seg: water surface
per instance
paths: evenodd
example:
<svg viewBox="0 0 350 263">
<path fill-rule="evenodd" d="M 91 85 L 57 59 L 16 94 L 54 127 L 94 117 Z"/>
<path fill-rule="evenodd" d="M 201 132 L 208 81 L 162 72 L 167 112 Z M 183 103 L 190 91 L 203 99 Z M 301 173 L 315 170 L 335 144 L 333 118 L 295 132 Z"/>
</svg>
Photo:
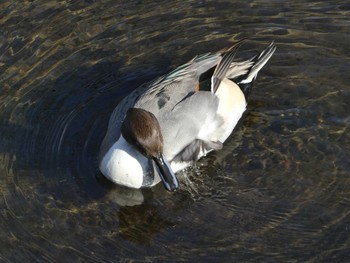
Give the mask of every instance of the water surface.
<svg viewBox="0 0 350 263">
<path fill-rule="evenodd" d="M 350 5 L 345 1 L 238 1 L 105 1 L 2 1 L 0 8 L 0 262 L 123 262 L 188 261 L 197 260 L 208 262 L 346 262 L 350 256 L 350 134 L 350 80 Z M 161 185 L 149 190 L 133 191 L 114 186 L 104 180 L 98 172 L 96 158 L 111 112 L 121 99 L 142 83 L 167 72 L 198 54 L 218 50 L 242 37 L 250 37 L 242 48 L 244 56 L 260 50 L 274 39 L 278 47 L 276 53 L 259 75 L 243 121 L 226 143 L 223 150 L 209 155 L 183 174 L 182 189 L 174 194 L 167 193 Z"/>
</svg>

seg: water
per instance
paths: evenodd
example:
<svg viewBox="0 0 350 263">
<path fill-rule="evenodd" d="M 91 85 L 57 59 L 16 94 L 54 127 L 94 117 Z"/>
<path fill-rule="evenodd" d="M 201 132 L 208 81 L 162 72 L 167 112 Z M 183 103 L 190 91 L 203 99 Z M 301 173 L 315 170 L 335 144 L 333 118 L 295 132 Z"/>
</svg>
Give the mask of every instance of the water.
<svg viewBox="0 0 350 263">
<path fill-rule="evenodd" d="M 350 176 L 350 119 L 349 115 L 350 97 L 349 81 L 350 57 L 350 5 L 345 1 L 253 1 L 249 3 L 238 1 L 107 1 L 7 1 L 0 4 L 0 252 L 0 262 L 125 262 L 188 261 L 197 260 L 205 262 L 346 262 L 350 256 Z M 139 85 L 169 71 L 197 54 L 218 50 L 241 37 L 251 37 L 242 48 L 247 53 L 261 49 L 274 38 L 279 48 L 259 76 L 251 97 L 245 118 L 220 152 L 214 153 L 198 162 L 196 167 L 185 172 L 181 190 L 173 194 L 166 193 L 161 185 L 149 190 L 133 191 L 114 186 L 102 179 L 97 168 L 96 157 L 111 112 L 120 100 Z"/>
</svg>

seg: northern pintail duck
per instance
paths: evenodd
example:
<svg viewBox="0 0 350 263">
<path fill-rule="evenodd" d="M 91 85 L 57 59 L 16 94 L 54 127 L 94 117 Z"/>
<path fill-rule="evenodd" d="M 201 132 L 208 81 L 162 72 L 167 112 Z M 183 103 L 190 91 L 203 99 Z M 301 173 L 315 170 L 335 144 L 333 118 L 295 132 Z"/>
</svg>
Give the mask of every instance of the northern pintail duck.
<svg viewBox="0 0 350 263">
<path fill-rule="evenodd" d="M 180 187 L 175 173 L 189 166 L 212 150 L 219 150 L 232 132 L 246 108 L 248 95 L 260 69 L 264 66 L 273 54 L 276 48 L 273 42 L 260 53 L 248 60 L 241 60 L 234 58 L 242 40 L 229 47 L 216 53 L 209 53 L 197 56 L 187 63 L 167 74 L 139 87 L 123 100 L 114 110 L 110 118 L 107 131 L 100 149 L 100 170 L 105 177 L 117 184 L 133 188 L 150 187 L 162 181 L 165 188 L 169 191 L 173 191 Z"/>
</svg>

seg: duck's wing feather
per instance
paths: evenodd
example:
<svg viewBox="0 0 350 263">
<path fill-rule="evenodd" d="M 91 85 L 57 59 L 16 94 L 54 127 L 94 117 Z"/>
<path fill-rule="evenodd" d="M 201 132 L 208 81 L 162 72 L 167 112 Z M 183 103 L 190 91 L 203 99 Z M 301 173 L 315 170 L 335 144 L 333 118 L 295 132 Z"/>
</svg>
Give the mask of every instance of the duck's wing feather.
<svg viewBox="0 0 350 263">
<path fill-rule="evenodd" d="M 205 154 L 213 150 L 221 150 L 223 146 L 223 144 L 219 141 L 214 142 L 212 141 L 205 141 L 200 139 L 196 139 L 193 141 L 188 145 L 177 155 L 173 161 L 186 162 L 194 162 L 198 160 L 201 156 L 201 153 Z"/>
<path fill-rule="evenodd" d="M 140 96 L 135 105 L 135 107 L 143 108 L 151 112 L 157 116 L 160 111 L 172 110 L 177 104 L 198 91 L 199 81 L 200 75 L 212 68 L 220 61 L 220 54 L 216 53 L 214 54 L 208 53 L 196 57 L 187 63 L 179 67 L 150 84 L 150 86 L 148 90 Z"/>
<path fill-rule="evenodd" d="M 227 77 L 228 72 L 234 60 L 237 50 L 241 44 L 244 39 L 241 40 L 235 43 L 221 54 L 221 59 L 217 66 L 216 67 L 211 78 L 211 89 L 212 93 L 216 93 L 217 90 L 222 80 Z"/>
<path fill-rule="evenodd" d="M 222 125 L 223 121 L 222 117 L 217 114 L 219 99 L 213 93 L 204 91 L 199 91 L 184 100 L 180 103 L 176 105 L 172 111 L 167 111 L 163 112 L 158 116 L 164 140 L 164 153 L 169 161 L 191 161 L 196 160 L 205 153 L 214 149 L 220 149 L 221 144 L 216 138 L 212 138 L 210 135 Z"/>
</svg>

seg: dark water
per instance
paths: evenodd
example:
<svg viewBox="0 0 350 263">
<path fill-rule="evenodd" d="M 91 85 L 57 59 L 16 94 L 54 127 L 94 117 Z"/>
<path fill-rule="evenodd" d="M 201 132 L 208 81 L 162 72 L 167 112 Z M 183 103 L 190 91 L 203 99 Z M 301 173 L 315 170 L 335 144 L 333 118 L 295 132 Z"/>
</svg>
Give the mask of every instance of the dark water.
<svg viewBox="0 0 350 263">
<path fill-rule="evenodd" d="M 144 262 L 175 261 L 226 262 L 348 262 L 350 255 L 350 74 L 350 4 L 345 1 L 221 1 L 14 1 L 4 0 L 0 6 L 0 262 Z M 181 190 L 174 194 L 167 193 L 160 185 L 151 190 L 131 191 L 111 185 L 101 178 L 97 169 L 96 156 L 111 112 L 120 100 L 140 84 L 168 71 L 198 54 L 217 50 L 242 37 L 251 37 L 242 48 L 247 51 L 261 49 L 274 38 L 279 49 L 259 75 L 244 121 L 221 150 L 200 161 L 196 167 L 185 172 Z"/>
</svg>

